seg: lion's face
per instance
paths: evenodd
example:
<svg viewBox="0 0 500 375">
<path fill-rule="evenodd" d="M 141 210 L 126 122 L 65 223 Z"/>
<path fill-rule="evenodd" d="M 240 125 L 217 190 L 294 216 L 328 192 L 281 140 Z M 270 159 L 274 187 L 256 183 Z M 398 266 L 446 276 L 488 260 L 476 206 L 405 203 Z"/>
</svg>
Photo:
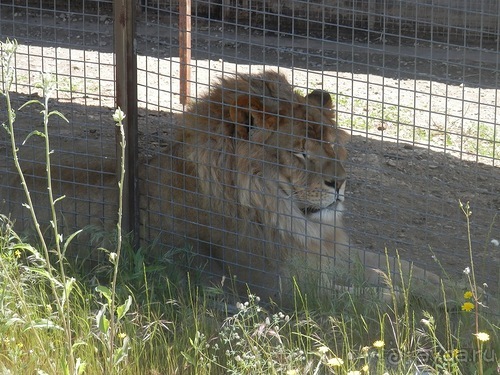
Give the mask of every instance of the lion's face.
<svg viewBox="0 0 500 375">
<path fill-rule="evenodd" d="M 344 200 L 340 194 L 345 181 L 346 174 L 338 151 L 341 146 L 335 146 L 333 137 L 328 140 L 329 133 L 334 129 L 324 124 L 313 124 L 309 121 L 288 119 L 280 127 L 280 131 L 274 133 L 269 142 L 277 151 L 277 159 L 280 174 L 279 179 L 281 188 L 287 193 L 304 213 L 308 214 L 331 207 L 339 200 Z"/>
<path fill-rule="evenodd" d="M 319 210 L 339 209 L 337 203 L 343 201 L 346 173 L 342 163 L 346 157 L 346 152 L 343 146 L 346 137 L 345 133 L 337 129 L 334 121 L 330 95 L 317 89 L 297 103 L 282 103 L 273 110 L 256 99 L 239 99 L 239 105 L 243 107 L 249 104 L 251 109 L 246 113 L 245 109 L 239 109 L 238 114 L 239 118 L 232 119 L 247 124 L 239 129 L 239 135 L 257 145 L 261 154 L 249 156 L 256 159 L 265 159 L 260 172 L 267 177 L 275 179 L 281 189 L 306 216 L 317 214 Z"/>
</svg>

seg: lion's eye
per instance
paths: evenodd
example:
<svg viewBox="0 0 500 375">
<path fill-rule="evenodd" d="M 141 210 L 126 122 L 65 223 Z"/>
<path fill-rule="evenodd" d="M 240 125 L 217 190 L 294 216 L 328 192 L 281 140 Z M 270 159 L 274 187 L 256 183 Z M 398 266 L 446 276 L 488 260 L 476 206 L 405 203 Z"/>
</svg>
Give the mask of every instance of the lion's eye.
<svg viewBox="0 0 500 375">
<path fill-rule="evenodd" d="M 308 157 L 307 153 L 305 151 L 301 151 L 301 152 L 294 153 L 295 156 L 302 160 L 306 160 Z"/>
</svg>

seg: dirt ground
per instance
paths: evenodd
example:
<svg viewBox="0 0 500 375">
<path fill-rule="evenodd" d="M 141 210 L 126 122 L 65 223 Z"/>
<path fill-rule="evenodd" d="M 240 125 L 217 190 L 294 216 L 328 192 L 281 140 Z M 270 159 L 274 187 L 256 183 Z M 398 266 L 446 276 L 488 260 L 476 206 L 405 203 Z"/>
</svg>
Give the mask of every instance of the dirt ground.
<svg viewBox="0 0 500 375">
<path fill-rule="evenodd" d="M 392 254 L 399 250 L 400 255 L 432 270 L 442 269 L 455 276 L 470 266 L 467 224 L 458 202 L 471 202 L 470 231 L 478 282 L 487 283 L 494 292 L 499 290 L 500 248 L 490 241 L 500 237 L 500 171 L 498 158 L 478 157 L 460 147 L 463 129 L 450 129 L 450 117 L 472 119 L 498 124 L 500 107 L 495 64 L 498 54 L 485 45 L 481 64 L 470 63 L 469 58 L 480 58 L 473 50 L 422 43 L 418 46 L 389 39 L 369 44 L 363 35 L 321 41 L 224 26 L 200 21 L 193 36 L 193 75 L 192 94 L 205 90 L 219 73 L 258 71 L 264 67 L 278 67 L 302 90 L 321 87 L 336 93 L 340 125 L 352 135 L 349 147 L 346 226 L 354 246 Z M 68 116 L 71 125 L 55 126 L 53 141 L 55 151 L 81 159 L 80 154 L 114 159 L 114 130 L 111 115 L 114 104 L 112 20 L 107 17 L 85 18 L 62 14 L 46 16 L 37 12 L 18 15 L 3 11 L 0 16 L 9 22 L 3 23 L 1 35 L 17 38 L 20 44 L 16 61 L 17 72 L 14 98 L 17 105 L 40 92 L 27 87 L 36 80 L 40 70 L 56 72 L 62 90 L 50 105 Z M 160 30 L 143 16 L 138 25 L 139 111 L 140 145 L 143 156 L 151 155 L 163 145 L 182 108 L 178 96 L 178 79 L 177 34 L 175 19 L 163 18 Z M 449 148 L 437 138 L 418 139 L 414 137 L 396 138 L 386 126 L 403 129 L 396 119 L 385 125 L 383 115 L 378 123 L 369 119 L 371 102 L 413 108 L 411 124 L 431 132 L 445 128 L 455 138 Z M 361 129 L 345 120 L 356 109 L 352 98 L 367 104 L 367 128 Z M 40 125 L 33 110 L 19 115 L 16 124 L 20 136 Z M 11 169 L 5 132 L 0 135 L 0 167 L 4 176 Z M 36 143 L 30 143 L 22 149 L 25 159 L 34 158 Z M 425 94 L 429 105 L 416 112 L 419 94 Z M 464 103 L 475 108 L 476 117 L 464 112 Z M 444 99 L 446 110 L 432 107 Z M 494 138 L 492 147 L 500 149 L 500 138 Z M 22 26 L 22 19 L 40 27 Z M 4 119 L 5 111 L 2 103 L 0 114 Z M 12 19 L 19 21 L 12 27 Z"/>
</svg>

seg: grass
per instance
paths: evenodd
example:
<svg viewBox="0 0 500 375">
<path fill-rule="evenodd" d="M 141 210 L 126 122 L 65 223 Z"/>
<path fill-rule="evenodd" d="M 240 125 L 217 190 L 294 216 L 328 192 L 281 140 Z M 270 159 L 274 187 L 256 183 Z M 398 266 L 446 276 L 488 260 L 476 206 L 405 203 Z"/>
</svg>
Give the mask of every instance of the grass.
<svg viewBox="0 0 500 375">
<path fill-rule="evenodd" d="M 71 263 L 65 255 L 72 236 L 63 242 L 58 233 L 57 215 L 54 208 L 60 198 L 52 197 L 54 243 L 47 243 L 40 232 L 36 248 L 19 236 L 6 216 L 0 216 L 0 373 L 10 374 L 314 374 L 495 374 L 499 365 L 499 325 L 498 312 L 488 313 L 487 302 L 475 276 L 472 255 L 464 271 L 464 279 L 468 286 L 459 310 L 448 308 L 446 298 L 439 307 L 412 302 L 407 286 L 396 292 L 389 276 L 386 281 L 393 302 L 386 305 L 368 295 L 355 295 L 340 291 L 331 292 L 327 301 L 311 301 L 298 284 L 295 291 L 296 308 L 287 312 L 274 305 L 262 304 L 258 297 L 251 294 L 234 306 L 224 303 L 218 290 L 195 281 L 200 279 L 194 270 L 187 275 L 180 268 L 179 255 L 191 256 L 182 250 L 171 251 L 162 259 L 149 262 L 145 256 L 147 249 L 133 249 L 125 239 L 118 220 L 113 250 L 106 250 L 109 261 L 92 270 L 79 269 L 78 264 Z M 13 113 L 10 106 L 8 85 L 11 81 L 10 58 L 14 52 L 15 44 L 2 43 L 2 89 L 9 115 L 4 127 L 12 140 L 13 161 L 18 160 Z M 54 81 L 50 76 L 43 76 L 41 85 L 45 94 L 45 101 L 28 103 L 41 106 L 45 131 L 31 134 L 46 139 L 46 162 L 50 167 L 50 140 L 47 124 L 51 117 L 62 115 L 47 108 Z M 119 127 L 125 115 L 118 110 L 113 118 Z M 466 219 L 470 218 L 469 205 L 461 205 Z M 31 208 L 33 222 L 37 224 L 36 213 Z M 48 177 L 50 193 L 50 168 L 47 168 Z M 29 203 L 29 190 L 25 196 Z"/>
<path fill-rule="evenodd" d="M 385 374 L 415 374 L 417 368 L 430 373 L 471 374 L 495 374 L 498 361 L 498 316 L 485 316 L 483 307 L 468 295 L 464 301 L 473 301 L 475 307 L 470 311 L 449 311 L 445 309 L 416 309 L 406 298 L 394 300 L 391 306 L 365 310 L 358 301 L 347 302 L 345 295 L 332 295 L 332 306 L 342 305 L 342 312 L 330 307 L 315 309 L 302 306 L 292 311 L 283 311 L 275 306 L 262 305 L 257 296 L 249 295 L 247 300 L 232 306 L 215 304 L 210 289 L 190 282 L 194 277 L 182 278 L 171 262 L 155 263 L 155 269 L 141 261 L 139 265 L 125 254 L 117 273 L 115 299 L 129 305 L 125 315 L 115 308 L 116 326 L 114 330 L 102 324 L 102 315 L 108 313 L 109 297 L 100 291 L 111 287 L 106 275 L 112 273 L 113 263 L 99 273 L 74 275 L 73 289 L 64 311 L 64 318 L 70 321 L 72 329 L 72 348 L 78 373 L 163 374 Z M 66 338 L 44 270 L 46 266 L 37 250 L 22 241 L 3 218 L 1 237 L 0 317 L 1 321 L 0 370 L 6 373 L 63 373 L 65 359 L 67 355 Z M 114 335 L 116 355 L 110 369 L 109 335 Z M 479 333 L 489 333 L 489 339 L 483 342 L 476 339 Z M 143 263 L 141 277 L 129 277 Z M 103 280 L 97 287 L 93 285 L 96 279 Z M 484 360 L 479 361 L 479 349 Z"/>
</svg>

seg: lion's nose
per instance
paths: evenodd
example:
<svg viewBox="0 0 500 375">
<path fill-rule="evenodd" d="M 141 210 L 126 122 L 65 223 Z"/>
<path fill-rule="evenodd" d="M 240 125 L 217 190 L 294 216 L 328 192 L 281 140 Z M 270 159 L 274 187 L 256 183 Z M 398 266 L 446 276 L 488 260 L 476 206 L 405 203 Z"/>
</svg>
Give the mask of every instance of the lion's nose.
<svg viewBox="0 0 500 375">
<path fill-rule="evenodd" d="M 339 179 L 337 180 L 325 181 L 325 185 L 335 189 L 337 198 L 335 199 L 338 201 L 344 201 L 345 197 L 345 192 L 346 180 L 344 179 Z"/>
<path fill-rule="evenodd" d="M 336 186 L 339 186 L 337 190 L 337 200 L 340 201 L 344 201 L 345 197 L 345 194 L 346 180 L 341 180 L 341 184 Z M 337 181 L 337 183 L 338 185 L 340 181 Z"/>
</svg>

